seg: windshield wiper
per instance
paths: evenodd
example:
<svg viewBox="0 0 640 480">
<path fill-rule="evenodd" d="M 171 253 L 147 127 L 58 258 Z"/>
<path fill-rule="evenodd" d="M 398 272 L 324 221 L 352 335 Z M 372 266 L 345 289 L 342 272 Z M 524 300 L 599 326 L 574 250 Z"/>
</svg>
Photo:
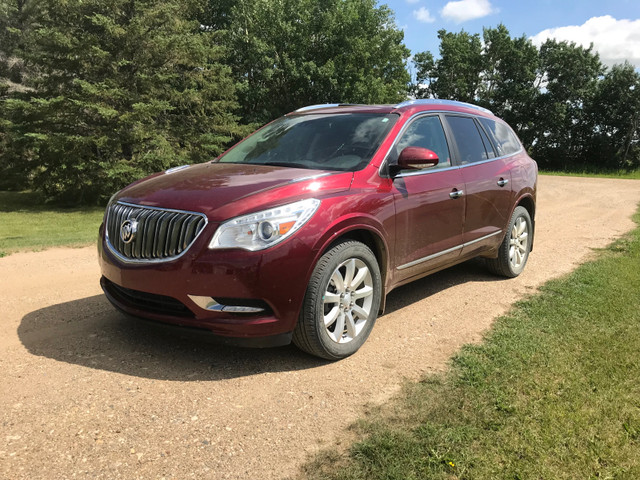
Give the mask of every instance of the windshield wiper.
<svg viewBox="0 0 640 480">
<path fill-rule="evenodd" d="M 286 162 L 267 162 L 265 163 L 261 163 L 261 165 L 273 166 L 286 167 L 296 168 L 309 169 L 310 167 L 306 165 L 300 163 Z"/>
</svg>

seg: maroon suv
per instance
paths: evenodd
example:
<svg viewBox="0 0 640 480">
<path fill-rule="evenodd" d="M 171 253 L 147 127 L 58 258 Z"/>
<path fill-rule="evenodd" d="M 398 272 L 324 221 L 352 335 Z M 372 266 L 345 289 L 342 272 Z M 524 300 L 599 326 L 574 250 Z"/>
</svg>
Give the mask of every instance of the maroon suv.
<svg viewBox="0 0 640 480">
<path fill-rule="evenodd" d="M 337 360 L 353 353 L 365 342 L 379 313 L 384 310 L 385 297 L 393 288 L 473 257 L 484 257 L 491 272 L 513 278 L 523 270 L 533 243 L 537 174 L 537 164 L 529 157 L 511 128 L 489 111 L 469 104 L 440 100 L 414 100 L 395 105 L 320 105 L 303 108 L 272 122 L 209 163 L 174 168 L 139 181 L 118 192 L 109 203 L 100 232 L 101 284 L 108 299 L 122 312 L 147 319 L 206 330 L 230 342 L 258 346 L 295 344 L 310 354 Z"/>
</svg>

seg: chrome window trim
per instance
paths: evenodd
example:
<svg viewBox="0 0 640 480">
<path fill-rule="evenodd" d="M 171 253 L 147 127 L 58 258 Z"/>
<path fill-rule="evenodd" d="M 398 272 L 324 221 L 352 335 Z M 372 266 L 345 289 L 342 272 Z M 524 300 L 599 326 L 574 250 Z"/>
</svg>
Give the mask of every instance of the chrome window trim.
<svg viewBox="0 0 640 480">
<path fill-rule="evenodd" d="M 113 202 L 110 202 L 107 206 L 104 225 L 105 241 L 109 251 L 123 263 L 132 264 L 153 264 L 164 263 L 176 260 L 180 258 L 187 253 L 187 252 L 205 230 L 208 224 L 208 218 L 204 213 L 177 209 L 147 206 L 121 201 L 116 201 L 118 204 L 130 207 L 155 210 L 161 211 L 187 214 L 201 216 L 204 220 L 205 224 L 201 230 L 194 238 L 190 245 L 178 255 L 161 259 L 131 259 L 124 256 L 117 251 L 110 241 L 107 227 L 110 213 L 109 208 Z"/>
<path fill-rule="evenodd" d="M 424 175 L 433 173 L 453 170 L 460 169 L 460 166 L 453 166 L 439 169 L 435 167 L 428 167 L 424 169 L 403 173 L 399 174 L 392 178 L 400 178 L 416 176 Z"/>
<path fill-rule="evenodd" d="M 477 239 L 462 244 L 430 255 L 396 267 L 397 270 L 403 270 L 420 264 L 433 259 L 437 258 L 441 256 L 464 248 L 497 235 L 503 233 L 502 229 Z"/>
<path fill-rule="evenodd" d="M 520 142 L 520 149 L 516 152 L 489 159 L 484 160 L 463 165 L 455 165 L 445 168 L 429 167 L 419 171 L 402 173 L 392 177 L 388 175 L 384 172 L 384 168 L 387 164 L 391 152 L 407 129 L 410 124 L 418 117 L 422 116 L 446 114 L 452 114 L 460 116 L 465 116 L 471 118 L 486 118 L 480 116 L 467 113 L 435 110 L 430 110 L 413 114 L 407 121 L 398 134 L 389 148 L 383 160 L 378 168 L 378 175 L 382 178 L 401 178 L 407 176 L 412 176 L 436 173 L 456 169 L 466 168 L 472 166 L 479 165 L 494 161 L 500 160 L 520 154 L 525 150 Z"/>
</svg>

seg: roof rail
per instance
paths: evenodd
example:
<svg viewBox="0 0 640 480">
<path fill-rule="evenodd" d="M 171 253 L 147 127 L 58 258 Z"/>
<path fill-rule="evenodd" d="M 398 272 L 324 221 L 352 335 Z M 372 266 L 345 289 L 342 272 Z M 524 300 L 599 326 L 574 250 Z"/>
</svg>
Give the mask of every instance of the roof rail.
<svg viewBox="0 0 640 480">
<path fill-rule="evenodd" d="M 301 112 L 323 108 L 337 107 L 341 105 L 341 104 L 334 103 L 336 104 L 330 104 L 326 103 L 328 104 L 319 104 L 307 106 L 295 110 L 295 112 Z"/>
<path fill-rule="evenodd" d="M 472 104 L 453 100 L 437 99 L 417 99 L 403 102 L 396 105 L 395 104 L 395 108 L 399 108 L 412 105 L 445 105 L 456 106 L 474 109 L 482 111 L 489 114 L 493 115 L 493 112 L 485 108 Z"/>
</svg>

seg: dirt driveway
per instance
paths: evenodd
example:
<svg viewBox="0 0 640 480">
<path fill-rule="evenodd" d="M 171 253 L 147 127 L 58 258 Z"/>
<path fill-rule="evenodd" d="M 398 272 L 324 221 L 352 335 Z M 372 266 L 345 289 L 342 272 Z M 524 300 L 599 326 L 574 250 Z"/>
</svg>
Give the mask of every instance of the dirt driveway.
<svg viewBox="0 0 640 480">
<path fill-rule="evenodd" d="M 395 392 L 404 377 L 415 379 L 422 373 L 444 368 L 449 357 L 464 343 L 478 341 L 496 316 L 505 312 L 513 301 L 535 290 L 542 282 L 567 272 L 589 257 L 593 247 L 601 247 L 634 226 L 630 218 L 640 200 L 640 181 L 540 177 L 536 245 L 524 274 L 512 281 L 488 276 L 478 263 L 466 263 L 392 292 L 386 314 L 380 318 L 368 342 L 358 354 L 336 364 L 316 360 L 290 347 L 268 350 L 233 349 L 186 340 L 134 323 L 117 313 L 101 295 L 95 248 L 61 249 L 13 255 L 0 259 L 0 479 L 124 478 L 270 479 L 294 475 L 308 453 L 335 443 L 368 403 L 382 402 Z"/>
</svg>

